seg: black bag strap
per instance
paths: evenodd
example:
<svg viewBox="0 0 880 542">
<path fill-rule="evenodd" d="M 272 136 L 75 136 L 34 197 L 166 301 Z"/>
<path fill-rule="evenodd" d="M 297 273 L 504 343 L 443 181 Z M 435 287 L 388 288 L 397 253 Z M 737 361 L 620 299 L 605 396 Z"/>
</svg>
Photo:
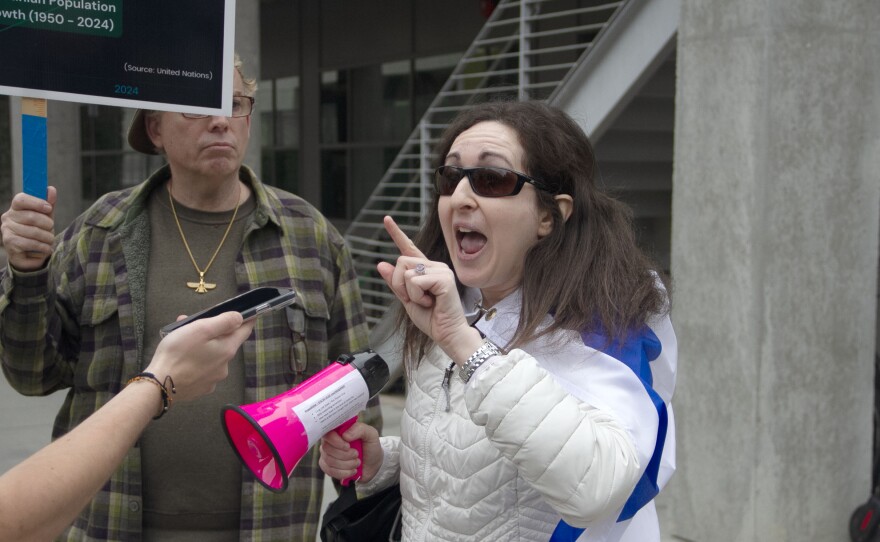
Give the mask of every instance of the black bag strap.
<svg viewBox="0 0 880 542">
<path fill-rule="evenodd" d="M 399 485 L 396 484 L 377 493 L 359 500 L 353 483 L 348 486 L 343 486 L 338 498 L 328 506 L 321 524 L 320 535 L 322 542 L 345 542 L 371 540 L 380 541 L 388 540 L 397 541 L 401 540 L 401 497 Z"/>
<path fill-rule="evenodd" d="M 321 540 L 325 542 L 324 535 L 325 529 L 335 521 L 339 521 L 337 518 L 346 510 L 357 502 L 357 493 L 355 487 L 355 483 L 351 482 L 347 486 L 343 486 L 338 498 L 330 504 L 324 514 L 321 529 Z"/>
</svg>

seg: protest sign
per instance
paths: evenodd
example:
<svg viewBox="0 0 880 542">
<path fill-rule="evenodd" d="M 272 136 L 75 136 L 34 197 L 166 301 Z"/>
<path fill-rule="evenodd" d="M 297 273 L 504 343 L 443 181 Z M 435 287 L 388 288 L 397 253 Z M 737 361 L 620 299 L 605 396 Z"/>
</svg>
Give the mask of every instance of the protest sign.
<svg viewBox="0 0 880 542">
<path fill-rule="evenodd" d="M 0 0 L 0 94 L 110 105 L 211 114 L 230 114 L 231 110 L 235 0 L 200 0 L 194 3 L 171 0 L 127 1 L 119 0 Z"/>
<path fill-rule="evenodd" d="M 200 0 L 196 2 L 181 2 L 174 0 L 129 1 L 117 0 L 0 0 L 0 94 L 22 96 L 23 184 L 25 193 L 46 198 L 46 145 L 47 99 L 160 110 L 231 115 L 235 0 Z"/>
</svg>

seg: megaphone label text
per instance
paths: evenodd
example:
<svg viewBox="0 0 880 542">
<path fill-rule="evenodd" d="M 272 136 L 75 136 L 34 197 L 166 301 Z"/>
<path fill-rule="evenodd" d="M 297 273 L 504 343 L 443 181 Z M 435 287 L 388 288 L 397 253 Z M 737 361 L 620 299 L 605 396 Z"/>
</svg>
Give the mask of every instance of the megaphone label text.
<svg viewBox="0 0 880 542">
<path fill-rule="evenodd" d="M 351 370 L 331 385 L 309 397 L 291 408 L 305 429 L 308 440 L 310 446 L 317 442 L 321 437 L 346 421 L 356 416 L 365 406 L 369 399 L 369 392 L 366 382 L 357 370 Z"/>
</svg>

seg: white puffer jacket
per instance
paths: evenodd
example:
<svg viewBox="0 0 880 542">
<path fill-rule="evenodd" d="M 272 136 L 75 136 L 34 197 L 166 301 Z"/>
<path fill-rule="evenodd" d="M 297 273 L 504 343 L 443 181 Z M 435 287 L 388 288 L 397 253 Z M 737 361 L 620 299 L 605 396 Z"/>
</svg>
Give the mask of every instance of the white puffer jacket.
<svg viewBox="0 0 880 542">
<path fill-rule="evenodd" d="M 436 346 L 421 362 L 409 384 L 400 437 L 383 437 L 384 460 L 379 474 L 358 490 L 367 494 L 400 480 L 403 503 L 404 541 L 548 541 L 561 518 L 574 527 L 587 527 L 579 541 L 659 541 L 659 531 L 652 501 L 640 509 L 632 520 L 616 521 L 654 454 L 658 444 L 660 417 L 644 382 L 621 361 L 585 345 L 581 335 L 568 332 L 489 359 L 465 385 L 456 371 L 446 377 L 451 360 Z M 674 438 L 670 404 L 675 372 L 675 339 L 667 317 L 649 332 L 662 343 L 662 353 L 649 364 L 668 414 L 659 480 L 651 480 L 662 487 L 674 468 Z M 478 321 L 477 326 L 491 341 L 503 346 L 516 328 L 519 306 L 519 294 L 513 294 L 496 306 L 496 314 Z"/>
</svg>

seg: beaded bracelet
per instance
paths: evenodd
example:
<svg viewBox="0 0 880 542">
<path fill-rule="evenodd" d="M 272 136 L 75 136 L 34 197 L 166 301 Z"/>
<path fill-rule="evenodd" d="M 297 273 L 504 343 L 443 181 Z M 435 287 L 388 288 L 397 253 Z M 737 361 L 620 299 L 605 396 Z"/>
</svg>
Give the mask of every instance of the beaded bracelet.
<svg viewBox="0 0 880 542">
<path fill-rule="evenodd" d="M 149 382 L 157 386 L 160 390 L 163 405 L 160 413 L 152 418 L 155 420 L 160 418 L 168 411 L 173 399 L 172 395 L 176 393 L 176 389 L 173 380 L 170 375 L 166 376 L 164 383 L 160 382 L 154 374 L 147 372 L 142 372 L 127 381 L 126 386 L 134 382 L 143 381 Z"/>
</svg>

